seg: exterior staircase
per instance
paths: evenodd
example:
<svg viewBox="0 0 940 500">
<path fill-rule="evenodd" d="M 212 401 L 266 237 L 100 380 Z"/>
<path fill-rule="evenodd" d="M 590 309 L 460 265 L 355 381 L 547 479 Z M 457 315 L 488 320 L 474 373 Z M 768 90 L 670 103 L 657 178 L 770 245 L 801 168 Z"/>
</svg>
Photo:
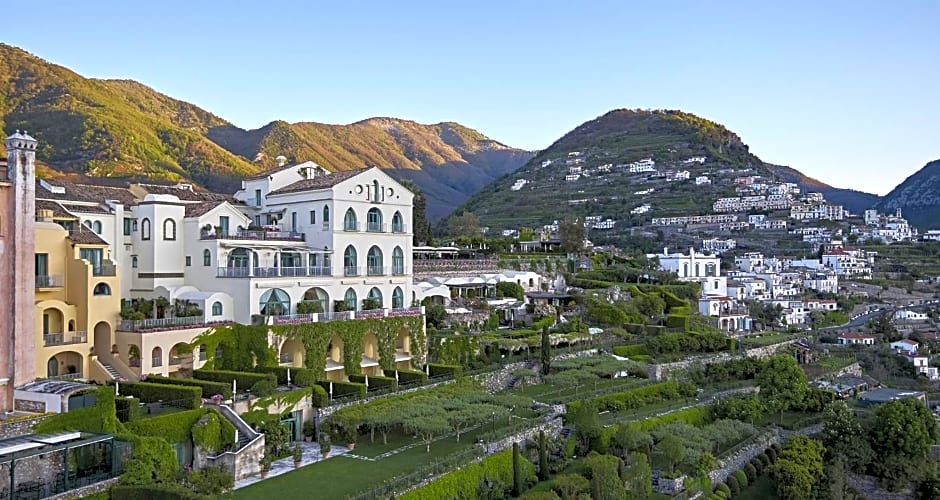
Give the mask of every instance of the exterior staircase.
<svg viewBox="0 0 940 500">
<path fill-rule="evenodd" d="M 101 363 L 101 364 L 107 372 L 114 380 L 119 381 L 126 381 L 126 379 L 122 376 L 120 374 L 112 365 L 105 363 Z"/>
</svg>

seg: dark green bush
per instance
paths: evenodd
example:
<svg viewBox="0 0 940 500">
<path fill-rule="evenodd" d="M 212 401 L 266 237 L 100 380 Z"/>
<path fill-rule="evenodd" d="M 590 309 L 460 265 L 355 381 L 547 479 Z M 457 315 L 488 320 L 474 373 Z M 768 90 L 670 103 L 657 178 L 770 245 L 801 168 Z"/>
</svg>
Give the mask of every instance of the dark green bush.
<svg viewBox="0 0 940 500">
<path fill-rule="evenodd" d="M 717 485 L 715 491 L 720 491 L 724 494 L 725 498 L 730 498 L 732 493 L 729 487 L 726 483 L 722 482 Z"/>
<path fill-rule="evenodd" d="M 317 384 L 324 388 L 329 395 L 330 385 L 332 384 L 333 391 L 332 398 L 339 398 L 354 395 L 358 396 L 360 398 L 365 398 L 368 390 L 364 384 L 357 383 L 330 381 L 318 381 Z"/>
<path fill-rule="evenodd" d="M 353 375 L 348 376 L 350 382 L 361 383 L 366 384 L 367 388 L 375 390 L 380 389 L 389 389 L 393 392 L 398 391 L 398 382 L 393 377 L 377 376 Z"/>
<path fill-rule="evenodd" d="M 133 397 L 115 397 L 115 409 L 118 420 L 122 422 L 130 422 L 136 420 L 144 415 L 145 411 L 140 405 L 140 399 Z"/>
<path fill-rule="evenodd" d="M 277 390 L 277 385 L 274 379 L 261 379 L 251 386 L 250 390 L 251 394 L 261 397 L 266 397 L 274 394 Z"/>
<path fill-rule="evenodd" d="M 745 472 L 742 470 L 736 470 L 733 474 L 738 483 L 742 489 L 746 488 L 750 483 Z"/>
<path fill-rule="evenodd" d="M 151 375 L 147 377 L 146 382 L 161 384 L 200 387 L 202 391 L 202 398 L 209 399 L 216 395 L 222 395 L 224 399 L 230 399 L 232 396 L 231 383 L 225 383 L 185 378 L 170 378 L 159 376 Z"/>
<path fill-rule="evenodd" d="M 194 387 L 143 382 L 125 382 L 120 384 L 120 390 L 123 394 L 133 396 L 138 398 L 145 403 L 149 403 L 161 401 L 167 403 L 172 403 L 177 406 L 183 408 L 197 408 L 201 407 L 202 401 L 202 390 L 198 387 Z"/>
<path fill-rule="evenodd" d="M 193 375 L 194 379 L 206 380 L 225 383 L 231 385 L 233 380 L 236 382 L 237 387 L 243 390 L 251 388 L 258 381 L 267 379 L 276 382 L 277 379 L 275 375 L 270 373 L 261 374 L 257 373 L 219 370 L 194 370 Z"/>
<path fill-rule="evenodd" d="M 410 370 L 397 370 L 398 378 L 398 383 L 402 385 L 426 385 L 428 382 L 428 376 L 425 372 Z M 389 377 L 395 377 L 395 370 L 385 370 L 385 375 Z"/>
<path fill-rule="evenodd" d="M 432 363 L 428 364 L 430 378 L 436 377 L 459 378 L 462 374 L 462 367 L 458 365 L 451 365 Z"/>
<path fill-rule="evenodd" d="M 316 371 L 308 368 L 284 367 L 257 367 L 255 370 L 260 373 L 274 374 L 278 385 L 287 385 L 287 381 L 288 369 L 290 373 L 290 381 L 292 385 L 300 387 L 309 387 L 315 385 L 319 378 Z"/>
<path fill-rule="evenodd" d="M 690 325 L 689 322 L 690 320 L 688 315 L 672 314 L 668 314 L 665 319 L 665 326 L 669 328 L 673 328 L 680 329 L 687 331 Z"/>
<path fill-rule="evenodd" d="M 731 475 L 726 478 L 725 483 L 728 487 L 731 493 L 731 497 L 737 497 L 740 493 L 741 487 L 737 479 L 734 475 Z"/>
<path fill-rule="evenodd" d="M 326 390 L 321 386 L 317 384 L 310 387 L 311 391 L 311 395 L 313 407 L 322 408 L 326 407 L 330 405 L 330 400 L 329 395 Z"/>
</svg>

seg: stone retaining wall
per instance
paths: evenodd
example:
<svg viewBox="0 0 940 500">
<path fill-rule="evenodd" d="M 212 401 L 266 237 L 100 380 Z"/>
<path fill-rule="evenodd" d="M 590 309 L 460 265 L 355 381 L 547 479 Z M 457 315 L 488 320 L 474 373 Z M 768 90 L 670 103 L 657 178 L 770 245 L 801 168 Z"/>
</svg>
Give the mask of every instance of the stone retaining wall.
<svg viewBox="0 0 940 500">
<path fill-rule="evenodd" d="M 36 425 L 53 414 L 39 414 L 34 416 L 14 417 L 9 420 L 4 420 L 0 419 L 0 439 L 6 439 L 31 434 Z"/>
<path fill-rule="evenodd" d="M 111 479 L 65 492 L 50 497 L 46 497 L 46 500 L 56 500 L 77 499 L 105 491 L 113 485 L 117 484 L 120 478 Z"/>
<path fill-rule="evenodd" d="M 527 439 L 536 440 L 540 431 L 544 431 L 547 437 L 554 437 L 560 434 L 563 426 L 561 418 L 557 417 L 535 426 L 516 433 L 494 442 L 483 445 L 484 449 L 487 454 L 492 454 L 506 449 L 512 447 L 513 443 L 520 443 L 522 446 Z"/>
<path fill-rule="evenodd" d="M 891 492 L 879 487 L 876 478 L 869 476 L 852 473 L 847 473 L 847 482 L 850 487 L 857 491 L 862 498 L 884 500 L 909 500 L 915 498 L 912 492 L 909 488 L 898 492 Z"/>
</svg>

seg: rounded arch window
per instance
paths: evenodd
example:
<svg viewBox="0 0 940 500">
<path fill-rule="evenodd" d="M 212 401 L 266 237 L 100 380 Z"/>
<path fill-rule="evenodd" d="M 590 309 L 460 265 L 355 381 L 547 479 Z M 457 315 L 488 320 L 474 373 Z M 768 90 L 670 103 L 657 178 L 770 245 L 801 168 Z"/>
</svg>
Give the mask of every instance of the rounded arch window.
<svg viewBox="0 0 940 500">
<path fill-rule="evenodd" d="M 270 289 L 263 293 L 260 299 L 260 314 L 268 316 L 276 316 L 289 314 L 290 308 L 290 296 L 284 291 L 280 289 Z"/>
<path fill-rule="evenodd" d="M 212 315 L 215 316 L 221 316 L 223 313 L 223 306 L 221 302 L 217 301 L 212 304 Z"/>
<path fill-rule="evenodd" d="M 324 205 L 323 210 L 323 215 L 322 219 L 324 224 L 328 226 L 330 222 L 330 211 L 329 206 Z"/>
<path fill-rule="evenodd" d="M 392 309 L 400 309 L 404 307 L 404 295 L 402 290 L 400 287 L 396 287 L 393 291 L 392 298 Z"/>
<path fill-rule="evenodd" d="M 404 255 L 402 250 L 400 247 L 396 246 L 393 251 L 392 258 L 392 271 L 394 275 L 404 275 Z"/>
<path fill-rule="evenodd" d="M 207 267 L 212 265 L 211 264 L 211 251 L 208 249 L 204 249 L 203 254 L 203 265 Z"/>
<path fill-rule="evenodd" d="M 377 246 L 371 246 L 367 255 L 368 275 L 372 275 L 374 276 L 383 274 L 383 255 L 381 249 Z"/>
<path fill-rule="evenodd" d="M 357 257 L 357 251 L 353 245 L 348 245 L 344 252 L 344 274 L 347 276 L 358 276 Z"/>
<path fill-rule="evenodd" d="M 357 309 L 357 294 L 353 288 L 349 288 L 345 293 L 344 298 L 345 304 L 347 309 L 354 311 Z"/>
<path fill-rule="evenodd" d="M 149 218 L 144 218 L 141 222 L 141 240 L 151 240 L 151 222 Z"/>
<path fill-rule="evenodd" d="M 138 268 L 138 258 L 137 256 L 133 256 L 132 259 L 132 268 Z"/>
<path fill-rule="evenodd" d="M 368 309 L 381 309 L 383 306 L 383 296 L 381 292 L 378 287 L 374 287 L 370 289 L 367 298 L 369 303 L 368 305 Z"/>
<path fill-rule="evenodd" d="M 383 221 L 382 212 L 378 208 L 372 207 L 367 213 L 367 230 L 370 232 L 383 232 Z"/>
<path fill-rule="evenodd" d="M 176 222 L 172 219 L 164 219 L 163 228 L 163 240 L 176 240 Z"/>
<path fill-rule="evenodd" d="M 349 208 L 345 213 L 344 220 L 344 231 L 357 231 L 357 217 L 355 212 L 353 208 Z"/>
<path fill-rule="evenodd" d="M 102 223 L 99 221 L 94 221 L 92 225 L 92 229 L 95 233 L 100 235 L 101 234 L 103 229 L 102 227 Z"/>
<path fill-rule="evenodd" d="M 106 283 L 99 283 L 95 285 L 93 291 L 93 295 L 99 296 L 106 295 L 111 295 L 111 290 L 110 286 Z"/>
<path fill-rule="evenodd" d="M 399 233 L 404 233 L 404 227 L 403 218 L 400 212 L 396 211 L 393 216 L 392 221 L 392 232 Z"/>
</svg>

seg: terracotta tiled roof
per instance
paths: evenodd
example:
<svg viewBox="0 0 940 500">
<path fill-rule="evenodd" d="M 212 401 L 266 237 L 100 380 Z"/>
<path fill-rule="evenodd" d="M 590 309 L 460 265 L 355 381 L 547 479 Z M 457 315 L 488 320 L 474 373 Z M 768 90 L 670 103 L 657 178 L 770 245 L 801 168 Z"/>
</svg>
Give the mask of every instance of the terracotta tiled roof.
<svg viewBox="0 0 940 500">
<path fill-rule="evenodd" d="M 77 184 L 62 180 L 46 180 L 51 185 L 64 188 L 65 193 L 53 193 L 42 186 L 41 182 L 37 178 L 36 185 L 36 198 L 66 201 L 103 203 L 107 200 L 116 200 L 125 205 L 133 205 L 136 201 L 134 196 L 127 188 L 92 185 L 88 184 Z"/>
<path fill-rule="evenodd" d="M 55 201 L 38 199 L 35 202 L 35 209 L 38 216 L 40 210 L 48 210 L 52 212 L 54 218 L 62 218 L 77 219 L 77 217 L 69 212 L 61 205 Z"/>
<path fill-rule="evenodd" d="M 85 229 L 81 229 L 77 230 L 69 231 L 69 238 L 76 244 L 106 245 L 108 244 L 91 230 Z"/>
<path fill-rule="evenodd" d="M 111 212 L 101 205 L 81 205 L 75 204 L 61 203 L 62 206 L 67 210 L 74 213 L 99 214 L 108 214 Z"/>
<path fill-rule="evenodd" d="M 223 202 L 215 201 L 208 201 L 204 202 L 187 204 L 185 207 L 185 216 L 186 218 L 202 216 L 218 206 Z"/>
<path fill-rule="evenodd" d="M 357 169 L 355 170 L 339 171 L 326 175 L 319 175 L 312 179 L 307 179 L 299 181 L 269 193 L 269 195 L 290 193 L 297 192 L 330 188 L 341 182 L 360 174 L 369 169 Z"/>
<path fill-rule="evenodd" d="M 839 338 L 852 339 L 873 339 L 874 337 L 869 335 L 865 335 L 860 333 L 854 332 L 850 332 L 848 333 L 843 333 L 839 335 Z"/>
</svg>

